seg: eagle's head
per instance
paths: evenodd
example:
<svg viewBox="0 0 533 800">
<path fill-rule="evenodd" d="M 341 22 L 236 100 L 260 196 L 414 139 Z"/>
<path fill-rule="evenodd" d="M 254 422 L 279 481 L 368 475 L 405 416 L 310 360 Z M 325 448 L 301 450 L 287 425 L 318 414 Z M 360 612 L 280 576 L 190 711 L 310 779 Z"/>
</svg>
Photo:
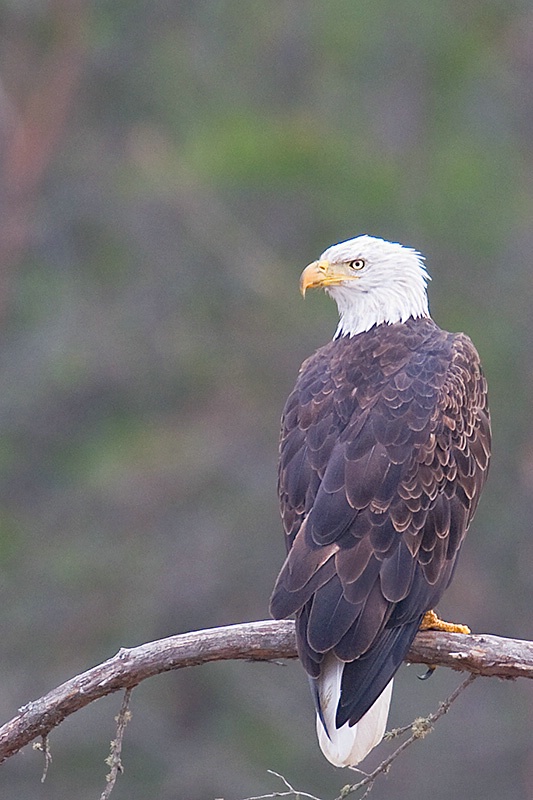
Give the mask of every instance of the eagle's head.
<svg viewBox="0 0 533 800">
<path fill-rule="evenodd" d="M 329 247 L 320 257 L 303 271 L 300 282 L 302 294 L 309 288 L 321 287 L 336 300 L 340 316 L 340 320 L 336 335 L 355 335 L 383 323 L 391 324 L 405 321 L 410 318 L 429 317 L 426 288 L 429 278 L 422 255 L 414 249 L 373 237 L 364 235 Z"/>
</svg>

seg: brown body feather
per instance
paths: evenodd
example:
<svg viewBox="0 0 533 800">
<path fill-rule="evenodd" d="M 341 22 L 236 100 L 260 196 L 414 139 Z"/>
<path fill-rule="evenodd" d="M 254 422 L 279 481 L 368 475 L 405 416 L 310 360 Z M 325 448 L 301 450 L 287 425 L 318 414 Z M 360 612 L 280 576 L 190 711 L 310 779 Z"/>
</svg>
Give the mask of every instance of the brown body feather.
<svg viewBox="0 0 533 800">
<path fill-rule="evenodd" d="M 271 610 L 276 619 L 296 613 L 298 650 L 310 678 L 319 678 L 324 655 L 330 651 L 346 663 L 336 724 L 355 723 L 367 712 L 399 667 L 426 611 L 435 605 L 450 582 L 459 550 L 476 508 L 487 473 L 490 450 L 490 425 L 485 382 L 476 350 L 467 335 L 443 332 L 431 319 L 423 318 L 390 325 L 382 324 L 355 336 L 335 339 L 305 361 L 284 410 L 280 443 L 279 494 L 288 554 L 272 595 Z"/>
</svg>

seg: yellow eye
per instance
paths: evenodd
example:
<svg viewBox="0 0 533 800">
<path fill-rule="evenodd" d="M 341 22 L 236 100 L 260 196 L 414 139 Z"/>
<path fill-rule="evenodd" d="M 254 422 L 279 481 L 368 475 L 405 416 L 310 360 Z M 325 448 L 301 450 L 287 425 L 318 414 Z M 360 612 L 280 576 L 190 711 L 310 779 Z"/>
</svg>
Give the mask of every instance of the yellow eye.
<svg viewBox="0 0 533 800">
<path fill-rule="evenodd" d="M 365 261 L 362 259 L 356 259 L 348 262 L 348 266 L 352 269 L 357 270 L 362 270 L 365 265 Z"/>
</svg>

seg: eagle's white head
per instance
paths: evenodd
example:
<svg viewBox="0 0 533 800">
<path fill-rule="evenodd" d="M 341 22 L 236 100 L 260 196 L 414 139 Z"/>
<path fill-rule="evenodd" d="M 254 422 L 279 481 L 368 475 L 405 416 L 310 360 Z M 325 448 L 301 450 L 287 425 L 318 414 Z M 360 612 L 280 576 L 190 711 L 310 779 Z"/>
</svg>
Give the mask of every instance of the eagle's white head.
<svg viewBox="0 0 533 800">
<path fill-rule="evenodd" d="M 414 249 L 366 235 L 331 246 L 314 262 L 305 269 L 301 276 L 300 287 L 303 295 L 308 288 L 321 287 L 336 300 L 340 317 L 336 337 L 346 335 L 353 336 L 382 323 L 392 324 L 405 321 L 410 318 L 429 317 L 429 312 L 426 288 L 429 278 L 422 255 Z"/>
</svg>

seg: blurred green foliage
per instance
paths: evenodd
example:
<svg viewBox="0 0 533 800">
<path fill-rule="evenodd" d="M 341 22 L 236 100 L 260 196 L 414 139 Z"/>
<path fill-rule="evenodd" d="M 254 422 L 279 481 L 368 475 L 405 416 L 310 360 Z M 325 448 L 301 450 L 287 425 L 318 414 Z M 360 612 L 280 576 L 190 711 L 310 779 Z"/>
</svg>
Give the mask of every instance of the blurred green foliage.
<svg viewBox="0 0 533 800">
<path fill-rule="evenodd" d="M 279 414 L 302 360 L 331 336 L 336 324 L 335 307 L 318 294 L 300 302 L 299 271 L 331 243 L 364 232 L 404 242 L 425 252 L 434 281 L 429 290 L 434 317 L 445 328 L 469 332 L 482 355 L 492 394 L 494 457 L 491 478 L 442 612 L 466 620 L 473 629 L 533 639 L 532 516 L 533 472 L 532 406 L 533 16 L 530 2 L 431 0 L 287 2 L 204 0 L 6 2 L 0 6 L 0 126 L 4 189 L 1 200 L 0 494 L 1 710 L 7 720 L 19 706 L 125 646 L 191 629 L 266 617 L 272 583 L 284 556 L 275 489 Z M 113 793 L 115 800 L 241 798 L 283 788 L 265 770 L 281 771 L 294 785 L 323 797 L 336 796 L 348 778 L 325 763 L 315 743 L 311 698 L 299 666 L 216 664 L 153 680 L 136 690 L 123 756 L 125 771 Z M 530 686 L 477 682 L 431 736 L 406 755 L 373 791 L 378 798 L 522 798 L 531 791 L 533 697 Z M 95 798 L 102 791 L 118 698 L 109 698 L 68 719 L 50 738 L 54 762 L 42 787 L 40 757 L 29 749 L 2 766 L 1 798 Z M 442 670 L 422 686 L 410 669 L 397 682 L 391 725 L 402 724 L 436 706 L 457 680 Z M 20 158 L 14 146 L 19 118 L 41 134 Z M 22 181 L 41 146 L 44 156 L 37 179 Z M 43 106 L 42 90 L 52 73 L 62 80 Z"/>
</svg>

